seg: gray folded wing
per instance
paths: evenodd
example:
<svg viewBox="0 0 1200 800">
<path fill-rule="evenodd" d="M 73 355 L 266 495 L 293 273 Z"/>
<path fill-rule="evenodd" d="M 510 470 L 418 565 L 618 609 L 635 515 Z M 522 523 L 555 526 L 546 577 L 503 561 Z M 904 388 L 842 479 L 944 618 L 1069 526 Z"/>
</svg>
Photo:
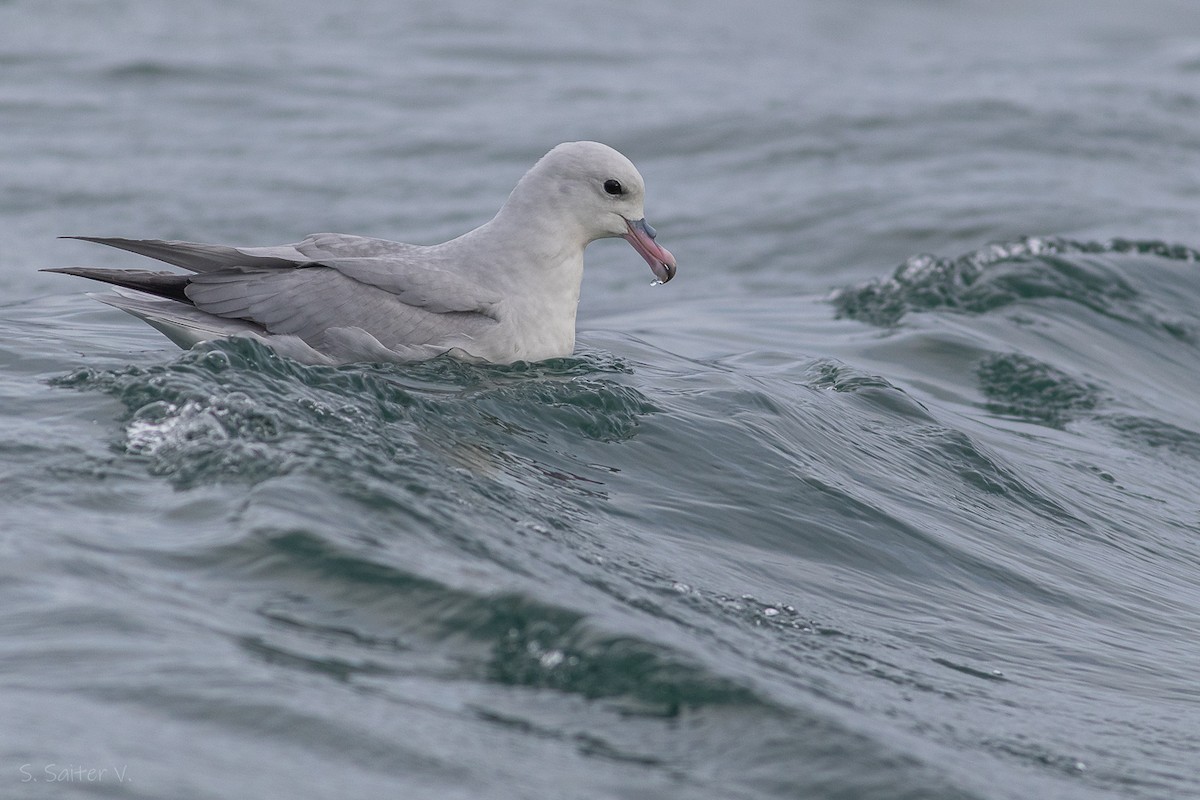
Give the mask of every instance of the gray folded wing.
<svg viewBox="0 0 1200 800">
<path fill-rule="evenodd" d="M 334 328 L 361 328 L 387 347 L 436 343 L 458 337 L 473 338 L 497 322 L 483 310 L 491 306 L 474 296 L 449 294 L 456 282 L 418 275 L 410 285 L 398 277 L 400 292 L 355 279 L 332 265 L 321 264 L 289 269 L 234 268 L 196 275 L 186 289 L 187 297 L 203 312 L 230 319 L 250 320 L 259 324 L 269 333 L 295 335 L 319 347 L 327 330 Z"/>
<path fill-rule="evenodd" d="M 64 237 L 97 243 L 142 255 L 195 272 L 208 272 L 235 266 L 272 267 L 283 267 L 330 258 L 382 257 L 387 256 L 405 258 L 427 249 L 419 246 L 375 238 L 332 233 L 312 234 L 297 244 L 261 247 L 242 247 L 170 240 L 77 236 Z"/>
<path fill-rule="evenodd" d="M 270 334 L 297 336 L 319 349 L 328 337 L 346 336 L 346 329 L 360 329 L 388 348 L 424 345 L 462 346 L 496 324 L 496 307 L 501 298 L 497 293 L 444 267 L 434 249 L 383 240 L 337 234 L 316 234 L 294 245 L 243 248 L 177 241 L 76 237 L 148 256 L 195 272 L 183 292 L 198 310 L 224 319 L 249 321 Z"/>
<path fill-rule="evenodd" d="M 154 239 L 128 239 L 116 237 L 101 237 L 71 236 L 65 237 L 102 244 L 142 255 L 195 272 L 206 272 L 236 266 L 286 267 L 306 258 L 292 246 L 278 248 L 239 248 L 221 245 Z M 269 255 L 265 253 L 247 253 L 242 250 L 281 251 L 281 255 Z M 296 258 L 288 258 L 286 254 L 289 248 Z"/>
</svg>

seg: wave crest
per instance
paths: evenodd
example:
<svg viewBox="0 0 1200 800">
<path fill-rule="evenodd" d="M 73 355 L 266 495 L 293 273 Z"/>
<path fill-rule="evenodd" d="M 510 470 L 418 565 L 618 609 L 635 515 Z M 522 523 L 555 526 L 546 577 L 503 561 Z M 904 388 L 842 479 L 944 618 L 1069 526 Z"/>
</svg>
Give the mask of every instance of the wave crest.
<svg viewBox="0 0 1200 800">
<path fill-rule="evenodd" d="M 953 259 L 924 254 L 909 258 L 887 279 L 877 279 L 835 291 L 830 298 L 840 316 L 880 326 L 894 326 L 909 312 L 946 309 L 968 313 L 981 313 L 1023 300 L 1046 298 L 1060 298 L 1076 302 L 1103 313 L 1112 313 L 1115 305 L 1132 301 L 1139 294 L 1116 267 L 1102 259 L 1085 256 L 1140 255 L 1175 261 L 1194 262 L 1200 259 L 1200 252 L 1187 247 L 1150 240 L 1113 239 L 1106 242 L 1081 242 L 1055 237 L 1026 237 L 1013 242 L 997 243 Z M 1160 322 L 1168 329 L 1173 321 Z"/>
</svg>

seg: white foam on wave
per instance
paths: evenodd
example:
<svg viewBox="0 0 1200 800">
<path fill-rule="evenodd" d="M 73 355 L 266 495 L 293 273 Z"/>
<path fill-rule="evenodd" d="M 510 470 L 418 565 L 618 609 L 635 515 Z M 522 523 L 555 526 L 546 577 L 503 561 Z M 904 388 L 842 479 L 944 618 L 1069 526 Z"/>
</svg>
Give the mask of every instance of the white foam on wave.
<svg viewBox="0 0 1200 800">
<path fill-rule="evenodd" d="M 228 440 L 230 436 L 213 408 L 190 399 L 181 406 L 171 403 L 161 402 L 152 404 L 142 409 L 137 417 L 129 423 L 126 429 L 126 451 L 131 454 L 153 456 L 159 453 L 165 448 L 174 449 L 199 440 Z"/>
</svg>

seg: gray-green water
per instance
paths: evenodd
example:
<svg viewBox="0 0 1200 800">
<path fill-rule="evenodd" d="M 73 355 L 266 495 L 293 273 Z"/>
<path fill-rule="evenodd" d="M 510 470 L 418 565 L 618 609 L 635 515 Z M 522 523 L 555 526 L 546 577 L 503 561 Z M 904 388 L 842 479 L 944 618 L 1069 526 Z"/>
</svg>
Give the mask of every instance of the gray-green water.
<svg viewBox="0 0 1200 800">
<path fill-rule="evenodd" d="M 1200 477 L 1200 130 L 1200 8 L 1190 4 L 781 3 L 509 4 L 7 2 L 0 11 L 0 797 L 1159 798 L 1200 795 Z M 681 263 L 678 279 L 659 288 L 624 242 L 590 248 L 576 358 L 490 369 L 443 361 L 410 366 L 302 367 L 246 341 L 179 352 L 148 327 L 84 297 L 88 285 L 34 270 L 68 263 L 142 267 L 135 257 L 53 237 L 62 234 L 129 235 L 268 245 L 324 229 L 432 243 L 486 221 L 527 166 L 559 140 L 598 138 L 629 154 L 647 178 L 649 216 Z"/>
</svg>

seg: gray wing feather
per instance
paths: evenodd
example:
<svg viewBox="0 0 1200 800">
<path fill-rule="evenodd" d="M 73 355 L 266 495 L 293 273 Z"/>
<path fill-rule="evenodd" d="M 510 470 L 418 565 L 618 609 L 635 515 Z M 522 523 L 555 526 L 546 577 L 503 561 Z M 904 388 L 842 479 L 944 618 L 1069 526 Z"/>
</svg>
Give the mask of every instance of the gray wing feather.
<svg viewBox="0 0 1200 800">
<path fill-rule="evenodd" d="M 351 258 L 393 256 L 409 256 L 428 249 L 427 247 L 370 237 L 333 233 L 319 233 L 307 236 L 300 243 L 275 246 L 229 248 L 247 256 L 258 258 L 281 258 L 297 263 L 321 261 L 327 258 Z"/>
<path fill-rule="evenodd" d="M 294 245 L 244 248 L 175 241 L 87 237 L 75 237 L 144 255 L 194 272 L 183 291 L 195 308 L 174 302 L 144 306 L 125 297 L 113 303 L 157 326 L 179 344 L 229 332 L 284 338 L 300 349 L 308 347 L 349 359 L 350 353 L 391 353 L 393 357 L 416 358 L 467 346 L 496 324 L 501 295 L 445 268 L 440 249 L 339 234 L 315 234 Z M 309 361 L 318 355 L 301 353 Z"/>
<path fill-rule="evenodd" d="M 147 239 L 143 240 L 105 237 L 70 236 L 64 237 L 102 244 L 145 256 L 195 272 L 207 272 L 237 266 L 278 267 L 292 267 L 299 260 L 306 260 L 305 256 L 289 246 L 277 248 L 237 248 L 228 246 L 167 240 Z M 299 258 L 293 259 L 284 254 L 290 249 Z M 242 250 L 255 250 L 259 253 L 247 253 Z"/>
<path fill-rule="evenodd" d="M 492 318 L 473 311 L 436 311 L 408 303 L 401 295 L 360 281 L 330 266 L 312 266 L 293 270 L 255 269 L 242 268 L 196 275 L 185 292 L 198 309 L 224 318 L 248 320 L 261 324 L 269 333 L 294 335 L 319 348 L 327 332 L 335 328 L 357 328 L 371 335 L 387 349 L 471 338 L 496 323 Z"/>
<path fill-rule="evenodd" d="M 226 319 L 208 314 L 184 303 L 150 296 L 140 292 L 131 291 L 118 287 L 116 293 L 90 294 L 94 299 L 125 311 L 145 321 L 159 330 L 181 347 L 186 349 L 201 341 L 243 334 L 262 334 L 261 327 L 245 320 Z"/>
<path fill-rule="evenodd" d="M 377 287 L 399 298 L 402 302 L 437 313 L 458 312 L 472 312 L 493 316 L 495 307 L 502 299 L 500 295 L 452 272 L 424 264 L 416 265 L 397 258 L 379 257 L 322 259 L 319 263 L 359 282 Z"/>
<path fill-rule="evenodd" d="M 435 313 L 474 312 L 492 316 L 500 295 L 450 271 L 438 268 L 437 249 L 366 237 L 324 233 L 311 235 L 298 244 L 267 247 L 236 247 L 177 241 L 92 237 L 68 237 L 107 245 L 146 256 L 205 275 L 232 273 L 243 291 L 261 282 L 245 276 L 279 270 L 289 272 L 303 267 L 326 266 L 362 283 L 377 287 L 398 297 L 403 303 L 423 308 Z"/>
<path fill-rule="evenodd" d="M 297 244 L 259 247 L 239 247 L 172 240 L 144 239 L 131 239 L 116 237 L 67 236 L 61 237 L 97 243 L 142 255 L 196 272 L 208 272 L 236 266 L 287 267 L 329 258 L 351 258 L 393 256 L 409 256 L 427 248 L 382 239 L 331 233 L 312 234 Z"/>
<path fill-rule="evenodd" d="M 320 233 L 310 235 L 293 247 L 309 259 L 316 260 L 327 258 L 352 258 L 394 256 L 406 257 L 430 249 L 426 247 L 376 238 L 334 233 Z"/>
</svg>

